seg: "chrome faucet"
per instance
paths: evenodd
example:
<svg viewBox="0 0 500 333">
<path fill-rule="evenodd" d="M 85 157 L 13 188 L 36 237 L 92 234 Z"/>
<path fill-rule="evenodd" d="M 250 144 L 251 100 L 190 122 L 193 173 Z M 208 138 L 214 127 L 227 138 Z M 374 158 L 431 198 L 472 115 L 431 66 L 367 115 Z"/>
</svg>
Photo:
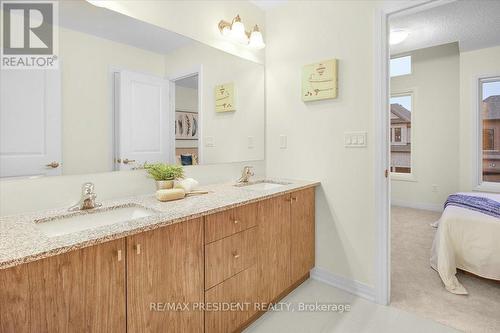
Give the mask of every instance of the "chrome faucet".
<svg viewBox="0 0 500 333">
<path fill-rule="evenodd" d="M 251 166 L 246 166 L 243 168 L 242 175 L 238 181 L 238 183 L 245 183 L 249 182 L 250 177 L 254 176 L 253 167 Z"/>
<path fill-rule="evenodd" d="M 79 203 L 69 208 L 69 211 L 85 210 L 90 209 L 97 208 L 102 206 L 102 204 L 94 202 L 97 196 L 94 191 L 94 184 L 89 182 L 83 184 L 82 189 L 81 197 Z"/>
</svg>

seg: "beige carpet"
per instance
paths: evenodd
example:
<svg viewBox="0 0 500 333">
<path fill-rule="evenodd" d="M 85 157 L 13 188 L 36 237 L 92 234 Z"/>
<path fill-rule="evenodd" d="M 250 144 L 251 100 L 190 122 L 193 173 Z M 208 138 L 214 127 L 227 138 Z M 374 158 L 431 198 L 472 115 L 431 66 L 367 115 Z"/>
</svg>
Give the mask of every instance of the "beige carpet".
<svg viewBox="0 0 500 333">
<path fill-rule="evenodd" d="M 392 264 L 391 306 L 421 315 L 465 332 L 500 332 L 500 282 L 491 281 L 459 272 L 457 276 L 459 280 L 470 293 L 466 296 L 451 294 L 445 290 L 437 273 L 431 268 L 429 263 L 430 251 L 435 230 L 428 224 L 439 219 L 440 213 L 398 207 L 392 207 L 392 247 L 391 252 Z"/>
</svg>

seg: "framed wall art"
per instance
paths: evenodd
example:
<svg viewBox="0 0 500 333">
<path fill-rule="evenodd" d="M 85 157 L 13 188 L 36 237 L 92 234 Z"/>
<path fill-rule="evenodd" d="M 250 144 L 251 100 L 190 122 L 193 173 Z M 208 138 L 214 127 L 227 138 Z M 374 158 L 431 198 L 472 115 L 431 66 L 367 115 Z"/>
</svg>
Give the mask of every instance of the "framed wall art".
<svg viewBox="0 0 500 333">
<path fill-rule="evenodd" d="M 226 83 L 228 84 L 223 84 L 215 86 L 215 108 L 216 112 L 227 112 L 236 110 L 235 106 L 234 87 L 234 83 Z"/>
<path fill-rule="evenodd" d="M 178 139 L 193 140 L 198 139 L 199 124 L 198 121 L 198 113 L 193 112 L 175 111 L 175 138 Z"/>
<path fill-rule="evenodd" d="M 304 102 L 337 98 L 337 58 L 307 65 L 302 68 L 302 99 Z"/>
</svg>

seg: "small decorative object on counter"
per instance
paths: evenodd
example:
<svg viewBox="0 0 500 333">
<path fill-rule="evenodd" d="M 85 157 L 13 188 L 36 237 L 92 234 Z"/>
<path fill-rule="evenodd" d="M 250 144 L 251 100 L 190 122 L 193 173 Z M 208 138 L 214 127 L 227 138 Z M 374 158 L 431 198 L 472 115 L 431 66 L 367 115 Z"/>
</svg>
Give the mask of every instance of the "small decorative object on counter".
<svg viewBox="0 0 500 333">
<path fill-rule="evenodd" d="M 184 189 L 180 188 L 175 188 L 171 189 L 161 189 L 156 192 L 156 199 L 162 202 L 171 201 L 175 200 L 182 199 L 187 196 L 196 195 L 207 194 L 210 192 L 206 191 L 194 191 L 186 192 Z"/>
<path fill-rule="evenodd" d="M 181 188 L 185 190 L 186 192 L 190 192 L 194 190 L 198 187 L 199 183 L 199 182 L 192 178 L 186 178 L 184 179 L 176 180 L 174 183 L 174 188 Z"/>
<path fill-rule="evenodd" d="M 156 181 L 157 188 L 158 190 L 165 189 L 172 189 L 174 184 L 174 180 L 178 179 L 182 179 L 184 176 L 184 171 L 182 166 L 178 165 L 172 165 L 161 163 L 149 164 L 145 163 L 144 167 L 147 171 L 150 176 Z"/>
</svg>

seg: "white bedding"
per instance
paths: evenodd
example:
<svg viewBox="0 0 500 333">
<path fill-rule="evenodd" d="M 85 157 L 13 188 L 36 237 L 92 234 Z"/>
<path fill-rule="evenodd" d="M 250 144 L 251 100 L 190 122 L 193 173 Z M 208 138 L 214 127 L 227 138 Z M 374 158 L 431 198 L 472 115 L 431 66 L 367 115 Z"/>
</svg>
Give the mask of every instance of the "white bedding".
<svg viewBox="0 0 500 333">
<path fill-rule="evenodd" d="M 447 290 L 456 294 L 468 294 L 455 276 L 457 268 L 461 269 L 482 277 L 496 280 L 500 280 L 500 219 L 464 208 L 449 205 L 444 211 L 439 221 L 431 252 L 431 265 L 439 274 Z M 500 194 L 480 193 L 459 193 L 468 195 L 487 197 L 496 201 L 500 202 Z"/>
</svg>

